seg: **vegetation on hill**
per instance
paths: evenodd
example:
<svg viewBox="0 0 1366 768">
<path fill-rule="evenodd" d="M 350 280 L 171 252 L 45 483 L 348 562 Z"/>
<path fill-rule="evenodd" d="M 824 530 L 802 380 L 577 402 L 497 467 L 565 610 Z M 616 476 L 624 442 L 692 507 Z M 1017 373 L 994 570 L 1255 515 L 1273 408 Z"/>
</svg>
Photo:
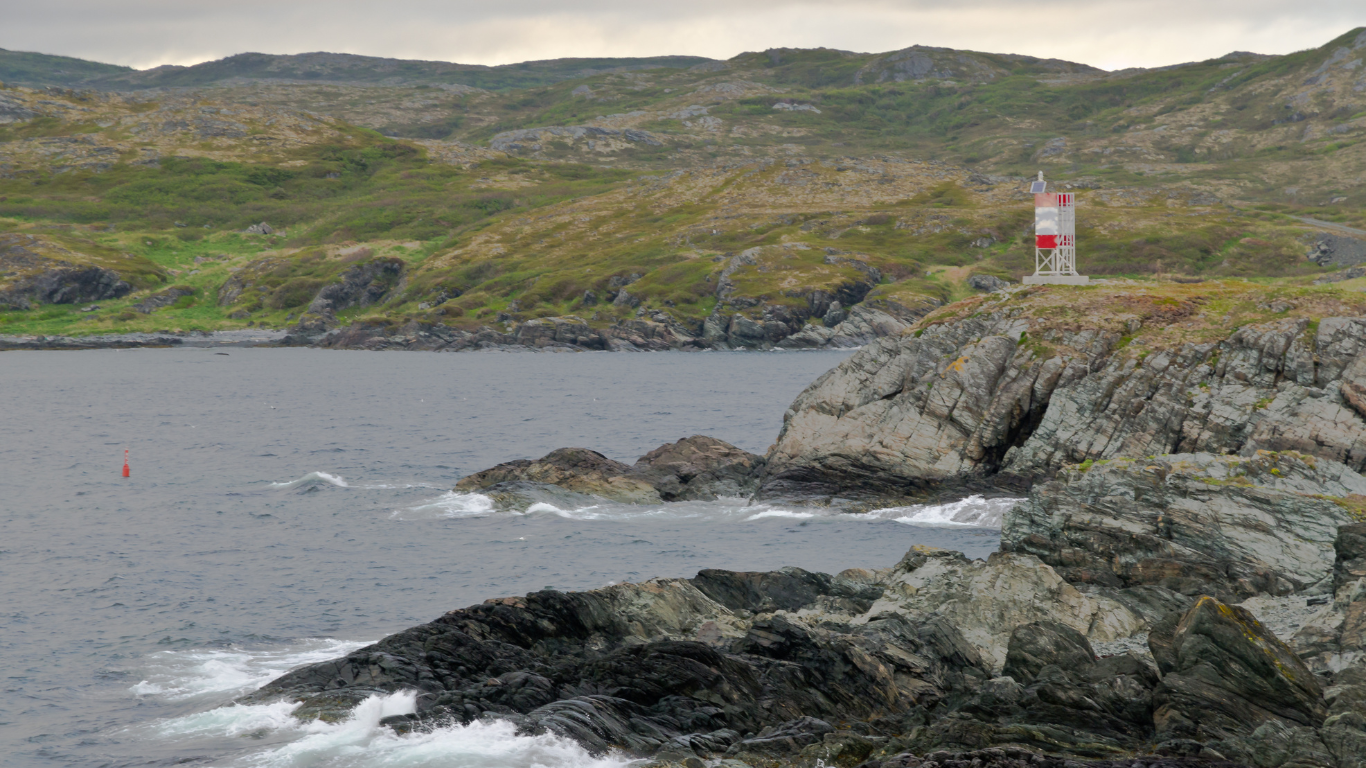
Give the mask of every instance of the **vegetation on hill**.
<svg viewBox="0 0 1366 768">
<path fill-rule="evenodd" d="M 244 55 L 192 68 L 93 77 L 176 77 L 196 87 L 154 92 L 0 88 L 0 232 L 55 238 L 146 260 L 163 272 L 86 314 L 74 307 L 0 311 L 3 333 L 27 333 L 286 326 L 299 321 L 325 286 L 390 274 L 326 322 L 382 317 L 472 328 L 574 314 L 595 327 L 661 315 L 694 330 L 717 313 L 763 320 L 802 314 L 821 294 L 895 301 L 906 306 L 968 297 L 973 274 L 1015 279 L 1033 270 L 1031 206 L 1023 181 L 1041 168 L 1057 188 L 1078 192 L 1082 270 L 1096 276 L 1271 279 L 1302 287 L 1327 269 L 1305 259 L 1329 224 L 1366 230 L 1366 30 L 1354 30 L 1320 48 L 1277 58 L 1242 54 L 1166 69 L 1109 73 L 1069 62 L 918 47 L 885 54 L 777 49 L 691 67 L 695 60 L 565 60 L 492 68 L 311 53 L 292 58 Z M 129 308 L 171 283 L 194 290 L 192 297 L 145 314 Z M 32 72 L 64 72 L 53 62 L 5 52 L 0 63 L 24 60 Z M 485 81 L 449 78 L 453 72 L 503 78 Z"/>
</svg>

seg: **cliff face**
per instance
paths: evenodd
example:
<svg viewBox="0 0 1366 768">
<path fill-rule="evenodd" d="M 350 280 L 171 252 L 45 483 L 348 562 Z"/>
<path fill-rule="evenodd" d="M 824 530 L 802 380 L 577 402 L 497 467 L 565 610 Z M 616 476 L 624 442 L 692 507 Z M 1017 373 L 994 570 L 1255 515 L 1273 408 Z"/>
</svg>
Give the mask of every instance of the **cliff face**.
<svg viewBox="0 0 1366 768">
<path fill-rule="evenodd" d="M 1250 456 L 1261 450 L 1293 450 L 1361 469 L 1366 462 L 1365 378 L 1366 316 L 1358 307 L 1319 303 L 1311 296 L 1283 309 L 1261 298 L 1260 322 L 1240 324 L 1214 314 L 1229 305 L 1218 289 L 1208 289 L 1182 300 L 1150 295 L 1140 308 L 1114 288 L 1072 294 L 1079 317 L 1057 317 L 1060 294 L 1021 292 L 958 309 L 956 316 L 931 315 L 917 332 L 871 344 L 811 385 L 791 406 L 771 455 L 759 496 L 902 498 L 938 488 L 980 484 L 1022 487 L 1080 461 L 1201 452 Z M 1351 313 L 1312 318 L 1315 308 Z M 1259 300 L 1253 291 L 1239 297 L 1254 308 Z"/>
</svg>

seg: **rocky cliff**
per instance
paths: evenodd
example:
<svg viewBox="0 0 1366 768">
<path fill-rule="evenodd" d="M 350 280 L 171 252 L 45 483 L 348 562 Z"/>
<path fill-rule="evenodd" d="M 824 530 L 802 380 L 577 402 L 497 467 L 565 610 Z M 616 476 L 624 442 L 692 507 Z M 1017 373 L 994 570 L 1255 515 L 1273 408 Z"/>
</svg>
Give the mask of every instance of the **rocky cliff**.
<svg viewBox="0 0 1366 768">
<path fill-rule="evenodd" d="M 1226 285 L 1162 291 L 1119 285 L 1082 289 L 1033 288 L 961 303 L 929 316 L 911 333 L 879 340 L 814 382 L 788 409 L 780 436 L 770 452 L 760 497 L 906 497 L 937 489 L 984 484 L 1018 488 L 1053 475 L 1064 466 L 1092 460 L 1197 452 L 1250 456 L 1261 450 L 1294 450 L 1361 469 L 1366 460 L 1365 382 L 1366 312 L 1320 292 L 1282 299 Z"/>
</svg>

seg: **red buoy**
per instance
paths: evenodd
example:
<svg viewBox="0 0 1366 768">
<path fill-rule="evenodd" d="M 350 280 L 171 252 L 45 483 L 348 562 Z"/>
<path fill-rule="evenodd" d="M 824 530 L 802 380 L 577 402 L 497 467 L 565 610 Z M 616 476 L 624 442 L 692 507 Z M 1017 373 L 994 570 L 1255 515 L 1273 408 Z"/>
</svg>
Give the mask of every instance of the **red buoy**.
<svg viewBox="0 0 1366 768">
<path fill-rule="evenodd" d="M 122 470 L 122 476 L 126 478 L 130 477 L 130 470 L 128 462 L 128 449 L 125 449 L 125 459 Z"/>
</svg>

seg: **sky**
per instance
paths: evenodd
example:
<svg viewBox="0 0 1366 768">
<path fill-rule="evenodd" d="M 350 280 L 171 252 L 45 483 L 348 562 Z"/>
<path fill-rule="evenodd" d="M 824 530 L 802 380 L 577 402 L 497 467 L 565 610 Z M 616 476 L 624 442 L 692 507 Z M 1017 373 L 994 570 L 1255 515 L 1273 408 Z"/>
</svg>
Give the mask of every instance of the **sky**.
<svg viewBox="0 0 1366 768">
<path fill-rule="evenodd" d="M 774 47 L 833 48 L 863 52 L 895 51 L 915 44 L 1066 59 L 1107 69 L 1160 66 L 1217 57 L 1235 50 L 1274 54 L 1317 47 L 1357 26 L 1366 26 L 1366 0 L 844 0 L 840 2 L 793 2 L 789 0 L 636 0 L 627 3 L 601 0 L 124 0 L 0 0 L 0 48 L 58 54 L 142 68 L 168 64 L 189 65 L 247 51 L 280 54 L 322 51 L 491 65 L 549 58 L 681 54 L 722 58 Z"/>
</svg>

